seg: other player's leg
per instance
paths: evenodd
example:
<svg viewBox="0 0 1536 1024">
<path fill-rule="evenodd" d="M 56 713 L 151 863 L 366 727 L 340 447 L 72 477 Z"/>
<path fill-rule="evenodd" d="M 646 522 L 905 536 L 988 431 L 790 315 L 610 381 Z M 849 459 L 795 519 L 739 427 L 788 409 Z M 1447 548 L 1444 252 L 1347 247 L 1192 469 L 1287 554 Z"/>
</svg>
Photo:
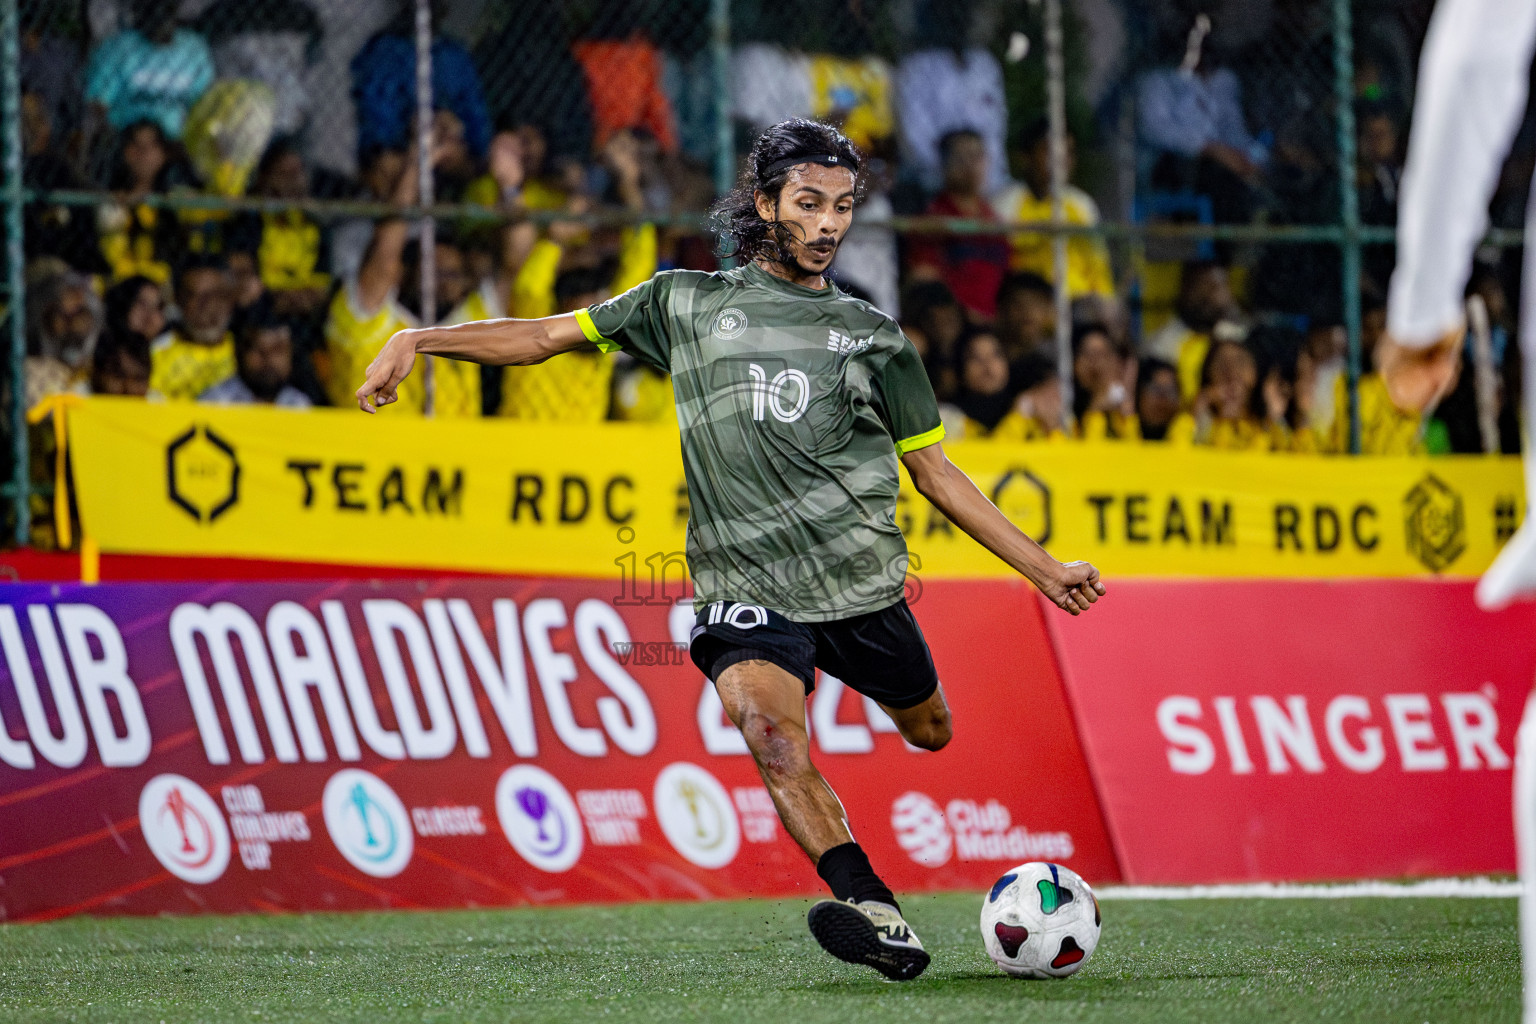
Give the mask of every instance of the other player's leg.
<svg viewBox="0 0 1536 1024">
<path fill-rule="evenodd" d="M 893 894 L 874 872 L 865 854 L 851 836 L 843 806 L 810 759 L 809 740 L 805 724 L 805 683 L 785 669 L 764 659 L 746 659 L 730 664 L 720 672 L 714 682 L 728 717 L 740 729 L 787 831 L 809 856 L 836 899 L 815 904 L 808 919 L 813 934 L 828 952 L 846 961 L 872 967 L 893 980 L 907 980 L 921 974 L 930 958 L 901 916 Z"/>
<path fill-rule="evenodd" d="M 1476 591 L 1477 604 L 1486 610 L 1499 610 L 1514 600 L 1536 596 L 1536 518 L 1528 501 L 1526 516 L 1520 528 L 1500 552 L 1479 582 Z M 1519 339 L 1522 363 L 1522 396 L 1525 407 L 1522 423 L 1525 434 L 1524 471 L 1528 495 L 1536 495 L 1536 354 L 1536 285 L 1536 256 L 1527 251 L 1522 269 L 1522 289 Z M 1527 211 L 1526 232 L 1536 231 L 1536 177 L 1533 177 Z"/>
<path fill-rule="evenodd" d="M 926 640 L 905 599 L 879 611 L 817 626 L 817 664 L 860 694 L 879 704 L 907 743 L 924 750 L 937 751 L 946 746 L 953 736 L 953 721 Z"/>
<path fill-rule="evenodd" d="M 1536 693 L 1527 699 L 1521 723 L 1517 731 L 1514 788 L 1514 808 L 1517 866 L 1520 885 L 1519 906 L 1519 931 L 1522 960 L 1524 1023 L 1536 1024 Z"/>
</svg>

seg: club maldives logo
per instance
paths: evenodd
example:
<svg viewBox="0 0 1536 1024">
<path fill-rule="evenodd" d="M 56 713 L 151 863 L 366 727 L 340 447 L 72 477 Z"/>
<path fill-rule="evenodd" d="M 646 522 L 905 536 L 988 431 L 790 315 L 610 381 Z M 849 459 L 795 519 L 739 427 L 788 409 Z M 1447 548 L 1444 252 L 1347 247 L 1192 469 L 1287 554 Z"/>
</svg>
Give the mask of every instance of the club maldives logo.
<svg viewBox="0 0 1536 1024">
<path fill-rule="evenodd" d="M 151 851 L 164 867 L 179 878 L 197 884 L 211 883 L 223 874 L 229 862 L 231 847 L 227 825 L 215 801 L 196 783 L 180 775 L 162 774 L 151 779 L 140 793 L 139 818 L 142 833 Z"/>
<path fill-rule="evenodd" d="M 357 769 L 345 769 L 333 775 L 324 788 L 322 800 L 323 817 L 330 836 L 338 851 L 356 868 L 375 877 L 393 877 L 405 869 L 413 855 L 413 836 L 406 808 L 390 786 L 373 774 Z"/>
<path fill-rule="evenodd" d="M 567 790 L 556 778 L 540 768 L 526 764 L 512 767 L 502 774 L 496 786 L 495 801 L 498 818 L 509 843 L 530 864 L 546 872 L 556 873 L 568 870 L 579 860 L 583 847 L 581 821 L 575 803 Z"/>
<path fill-rule="evenodd" d="M 698 866 L 708 868 L 723 867 L 734 859 L 740 844 L 740 826 L 728 794 L 715 777 L 703 768 L 687 762 L 678 762 L 665 767 L 658 776 L 654 787 L 653 802 L 657 820 L 670 843 L 685 859 Z"/>
<path fill-rule="evenodd" d="M 932 798 L 920 792 L 910 791 L 897 798 L 892 807 L 892 828 L 898 843 L 914 861 L 928 867 L 938 867 L 948 862 L 952 854 L 953 839 L 941 808 Z"/>
<path fill-rule="evenodd" d="M 892 829 L 899 844 L 915 862 L 934 869 L 948 863 L 952 856 L 961 861 L 1060 861 L 1072 858 L 1076 845 L 1069 831 L 1032 831 L 1022 824 L 1015 824 L 1011 810 L 996 799 L 954 798 L 941 808 L 935 800 L 922 792 L 910 791 L 897 798 L 892 807 Z"/>
</svg>

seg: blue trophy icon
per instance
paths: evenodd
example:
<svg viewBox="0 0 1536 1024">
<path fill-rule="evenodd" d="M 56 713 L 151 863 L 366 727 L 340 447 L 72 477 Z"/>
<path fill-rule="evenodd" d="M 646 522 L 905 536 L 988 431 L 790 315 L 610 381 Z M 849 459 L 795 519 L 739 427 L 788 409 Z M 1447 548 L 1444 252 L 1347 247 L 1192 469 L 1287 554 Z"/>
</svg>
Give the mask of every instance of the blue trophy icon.
<svg viewBox="0 0 1536 1024">
<path fill-rule="evenodd" d="M 374 847 L 379 844 L 374 836 L 368 818 L 368 811 L 372 802 L 363 786 L 359 781 L 353 788 L 350 795 L 351 800 L 358 810 L 360 819 L 365 835 L 365 846 Z"/>
<path fill-rule="evenodd" d="M 397 843 L 394 823 L 389 813 L 370 795 L 362 782 L 358 782 L 352 788 L 348 796 L 358 812 L 364 835 L 364 851 L 359 854 L 370 861 L 383 861 L 394 854 Z M 370 811 L 379 816 L 388 832 L 383 844 L 375 835 L 370 818 Z M 382 845 L 387 848 L 381 850 L 377 849 Z"/>
</svg>

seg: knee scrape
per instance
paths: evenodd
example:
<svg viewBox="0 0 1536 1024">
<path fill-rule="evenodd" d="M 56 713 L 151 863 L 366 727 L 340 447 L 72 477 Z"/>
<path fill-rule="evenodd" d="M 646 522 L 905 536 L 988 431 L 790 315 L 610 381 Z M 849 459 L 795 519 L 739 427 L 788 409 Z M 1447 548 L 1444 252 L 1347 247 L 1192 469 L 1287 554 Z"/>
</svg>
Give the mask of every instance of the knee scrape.
<svg viewBox="0 0 1536 1024">
<path fill-rule="evenodd" d="M 797 734 L 761 716 L 753 716 L 743 723 L 742 731 L 755 758 L 764 771 L 777 775 L 795 775 L 810 763 L 803 733 Z"/>
</svg>

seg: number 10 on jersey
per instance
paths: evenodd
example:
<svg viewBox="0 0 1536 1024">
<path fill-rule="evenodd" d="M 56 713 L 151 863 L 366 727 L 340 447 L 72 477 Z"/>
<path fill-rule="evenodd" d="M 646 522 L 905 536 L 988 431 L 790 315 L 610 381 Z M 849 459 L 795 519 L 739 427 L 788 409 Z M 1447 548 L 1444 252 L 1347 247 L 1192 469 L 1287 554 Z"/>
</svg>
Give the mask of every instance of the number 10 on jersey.
<svg viewBox="0 0 1536 1024">
<path fill-rule="evenodd" d="M 765 408 L 780 422 L 788 423 L 798 420 L 809 406 L 810 386 L 807 375 L 799 369 L 789 368 L 780 371 L 770 380 L 766 372 L 760 365 L 753 363 L 748 367 L 751 380 L 752 419 L 762 421 L 765 417 Z M 788 386 L 792 382 L 796 385 L 793 403 L 788 402 Z"/>
</svg>

